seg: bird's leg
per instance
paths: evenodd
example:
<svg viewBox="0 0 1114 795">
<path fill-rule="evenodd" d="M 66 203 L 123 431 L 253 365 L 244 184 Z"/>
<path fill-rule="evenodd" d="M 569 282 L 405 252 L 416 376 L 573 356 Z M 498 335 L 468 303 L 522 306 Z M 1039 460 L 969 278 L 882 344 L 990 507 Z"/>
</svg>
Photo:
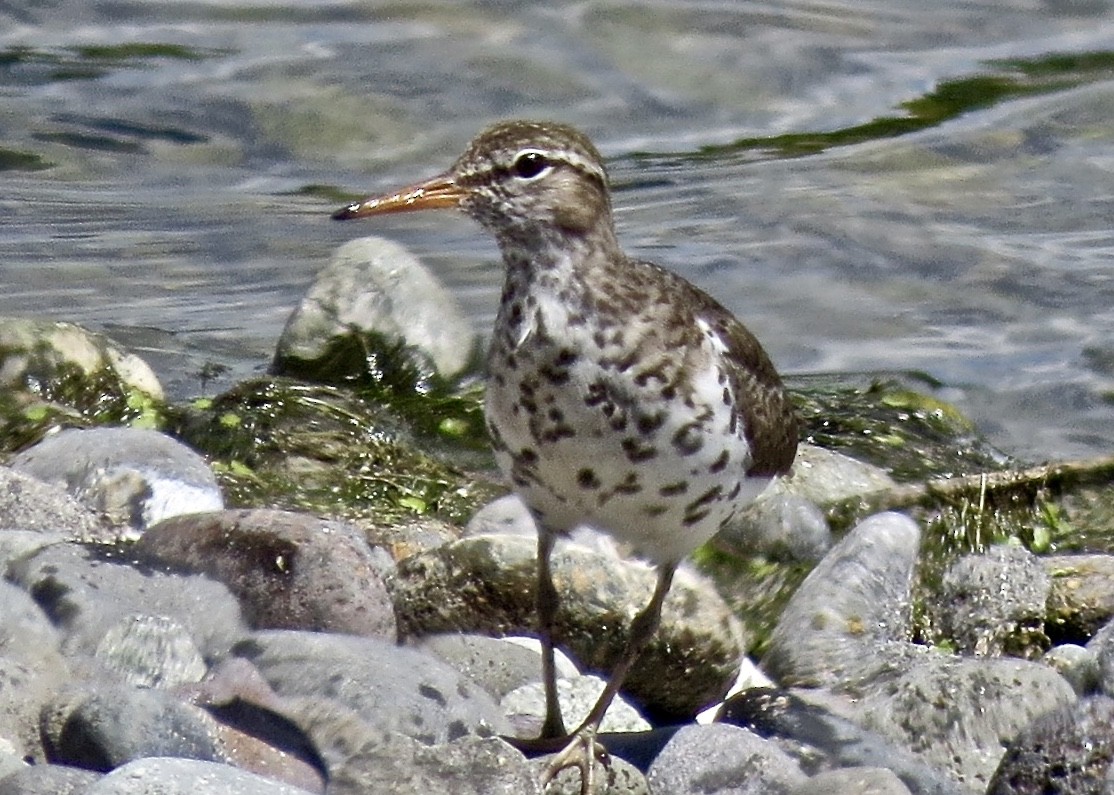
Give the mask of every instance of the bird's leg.
<svg viewBox="0 0 1114 795">
<path fill-rule="evenodd" d="M 559 600 L 552 576 L 551 557 L 556 538 L 554 534 L 539 527 L 538 536 L 536 607 L 539 620 L 539 631 L 542 648 L 542 668 L 545 693 L 546 715 L 541 732 L 540 739 L 562 738 L 567 736 L 558 698 L 556 676 L 554 638 Z"/>
<path fill-rule="evenodd" d="M 571 742 L 550 761 L 543 773 L 541 783 L 543 788 L 563 769 L 577 767 L 581 774 L 581 795 L 593 795 L 596 760 L 607 763 L 607 752 L 596 739 L 603 718 L 634 664 L 659 627 L 663 602 L 671 586 L 676 564 L 661 564 L 655 589 L 649 603 L 634 619 L 628 640 L 622 656 L 613 670 L 606 686 L 588 715 L 573 734 Z"/>
</svg>

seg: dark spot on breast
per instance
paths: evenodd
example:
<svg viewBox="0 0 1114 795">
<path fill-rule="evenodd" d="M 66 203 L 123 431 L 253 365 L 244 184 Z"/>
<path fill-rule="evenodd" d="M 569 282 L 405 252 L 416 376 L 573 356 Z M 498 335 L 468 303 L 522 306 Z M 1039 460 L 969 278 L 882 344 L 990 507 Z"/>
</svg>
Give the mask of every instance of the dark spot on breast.
<svg viewBox="0 0 1114 795">
<path fill-rule="evenodd" d="M 664 497 L 675 496 L 685 493 L 688 489 L 689 484 L 688 481 L 680 481 L 665 485 L 659 488 L 659 494 Z"/>
<path fill-rule="evenodd" d="M 537 463 L 538 459 L 538 455 L 533 449 L 524 447 L 518 452 L 517 457 L 518 460 L 527 465 L 532 465 Z"/>
<path fill-rule="evenodd" d="M 704 440 L 700 424 L 695 422 L 689 422 L 679 428 L 672 438 L 672 444 L 680 455 L 685 456 L 691 455 L 701 450 L 704 444 Z"/>
<path fill-rule="evenodd" d="M 741 491 L 742 482 L 736 482 L 735 486 L 730 490 L 726 496 L 728 500 L 733 500 L 738 496 Z"/>
<path fill-rule="evenodd" d="M 555 364 L 560 367 L 567 367 L 576 362 L 579 357 L 577 353 L 572 348 L 562 348 L 559 352 L 555 360 Z"/>
<path fill-rule="evenodd" d="M 726 467 L 730 460 L 730 456 L 728 451 L 725 449 L 709 467 L 708 470 L 711 473 L 717 473 L 723 471 Z"/>
<path fill-rule="evenodd" d="M 635 438 L 627 437 L 622 440 L 621 446 L 628 460 L 634 463 L 651 459 L 657 456 L 658 452 L 656 447 L 646 444 L 642 440 Z"/>
<path fill-rule="evenodd" d="M 577 482 L 580 487 L 584 489 L 598 489 L 601 484 L 593 469 L 589 468 L 583 468 L 577 472 Z"/>
<path fill-rule="evenodd" d="M 722 486 L 718 485 L 709 489 L 691 502 L 686 505 L 685 509 L 686 513 L 690 513 L 705 505 L 717 500 L 722 495 Z"/>
<path fill-rule="evenodd" d="M 661 398 L 668 401 L 675 399 L 677 392 L 676 386 L 673 384 L 667 384 L 661 389 L 660 394 Z"/>
<path fill-rule="evenodd" d="M 686 513 L 681 522 L 686 526 L 690 526 L 699 522 L 708 516 L 711 510 L 706 509 L 692 513 Z"/>
<path fill-rule="evenodd" d="M 644 435 L 649 435 L 656 431 L 664 424 L 666 417 L 666 412 L 663 410 L 659 410 L 651 413 L 639 413 L 636 417 L 635 423 L 638 431 Z"/>
<path fill-rule="evenodd" d="M 592 407 L 601 404 L 607 400 L 607 389 L 602 383 L 596 382 L 589 385 L 584 396 L 584 402 L 586 406 Z"/>
<path fill-rule="evenodd" d="M 564 415 L 562 411 L 558 408 L 554 406 L 549 409 L 548 414 L 549 419 L 555 422 L 561 423 L 564 419 Z"/>
<path fill-rule="evenodd" d="M 729 387 L 724 387 L 722 395 L 722 399 L 724 404 L 730 406 L 732 401 L 731 400 L 731 393 Z"/>
<path fill-rule="evenodd" d="M 651 517 L 656 517 L 665 513 L 668 509 L 668 507 L 663 505 L 650 505 L 643 508 L 644 513 Z"/>
</svg>

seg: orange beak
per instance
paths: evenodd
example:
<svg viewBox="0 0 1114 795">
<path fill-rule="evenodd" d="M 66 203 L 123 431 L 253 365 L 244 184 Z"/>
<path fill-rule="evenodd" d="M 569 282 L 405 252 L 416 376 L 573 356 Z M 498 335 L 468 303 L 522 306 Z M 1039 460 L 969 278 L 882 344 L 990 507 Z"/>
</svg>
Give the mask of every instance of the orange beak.
<svg viewBox="0 0 1114 795">
<path fill-rule="evenodd" d="M 374 215 L 431 209 L 457 207 L 462 199 L 467 195 L 467 191 L 458 185 L 449 172 L 416 184 L 392 193 L 368 198 L 340 209 L 331 216 L 336 220 L 345 220 Z"/>
</svg>

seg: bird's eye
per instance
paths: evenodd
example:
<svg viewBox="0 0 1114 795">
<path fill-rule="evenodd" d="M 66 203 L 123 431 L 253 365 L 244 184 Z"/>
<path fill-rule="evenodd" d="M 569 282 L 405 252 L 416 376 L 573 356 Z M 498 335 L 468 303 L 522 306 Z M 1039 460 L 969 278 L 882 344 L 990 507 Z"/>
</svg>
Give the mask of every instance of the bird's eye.
<svg viewBox="0 0 1114 795">
<path fill-rule="evenodd" d="M 552 166 L 551 161 L 541 152 L 534 150 L 527 150 L 518 154 L 512 165 L 512 171 L 518 177 L 524 179 L 531 179 L 540 175 Z"/>
</svg>

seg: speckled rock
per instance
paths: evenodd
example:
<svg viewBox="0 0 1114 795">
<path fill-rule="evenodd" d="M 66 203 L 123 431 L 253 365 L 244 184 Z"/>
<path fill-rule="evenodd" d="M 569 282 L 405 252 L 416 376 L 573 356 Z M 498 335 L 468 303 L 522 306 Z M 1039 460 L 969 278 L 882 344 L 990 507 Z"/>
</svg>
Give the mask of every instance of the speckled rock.
<svg viewBox="0 0 1114 795">
<path fill-rule="evenodd" d="M 777 681 L 846 693 L 855 698 L 854 721 L 914 751 L 967 786 L 983 790 L 1001 755 L 1001 739 L 1014 736 L 1038 714 L 1072 703 L 1076 697 L 1067 682 L 1047 666 L 1016 659 L 972 659 L 941 655 L 903 640 L 909 632 L 909 593 L 920 533 L 910 519 L 896 514 L 880 514 L 857 525 L 806 578 L 783 612 L 763 664 Z"/>
<path fill-rule="evenodd" d="M 102 772 L 107 772 L 128 762 L 147 757 L 168 756 L 224 762 L 213 719 L 201 709 L 185 703 L 163 691 L 102 684 L 68 688 L 43 707 L 41 718 L 41 728 L 50 761 Z"/>
<path fill-rule="evenodd" d="M 31 597 L 13 584 L 0 580 L 0 737 L 8 742 L 17 756 L 40 762 L 45 760 L 39 728 L 39 714 L 43 704 L 60 688 L 72 678 L 70 667 L 59 651 L 61 636 Z"/>
<path fill-rule="evenodd" d="M 958 652 L 979 656 L 1008 654 L 1033 658 L 1048 644 L 1042 628 L 1052 581 L 1044 566 L 1033 554 L 1020 546 L 994 546 L 981 554 L 964 556 L 953 564 L 944 575 L 941 587 L 941 598 L 933 612 L 942 631 L 955 641 Z"/>
<path fill-rule="evenodd" d="M 109 626 L 93 651 L 93 657 L 108 670 L 118 674 L 122 682 L 138 687 L 158 687 L 167 688 L 199 682 L 207 671 L 203 657 L 186 628 L 179 622 L 166 616 L 150 615 L 127 616 Z"/>
<path fill-rule="evenodd" d="M 1094 554 L 1042 556 L 1039 560 L 1051 577 L 1051 590 L 1048 602 L 1047 620 L 1060 636 L 1075 637 L 1089 637 L 1114 618 L 1114 556 Z"/>
<path fill-rule="evenodd" d="M 380 639 L 343 635 L 275 630 L 258 632 L 234 648 L 235 653 L 252 661 L 279 697 L 333 700 L 356 713 L 361 719 L 377 731 L 396 731 L 428 744 L 442 743 L 468 735 L 488 736 L 506 733 L 510 728 L 492 697 L 436 658 Z"/>
<path fill-rule="evenodd" d="M 481 632 L 494 635 L 521 634 L 535 627 L 536 540 L 523 536 L 494 534 L 470 537 L 403 560 L 391 586 L 403 636 L 450 631 Z M 631 671 L 625 691 L 656 714 L 687 718 L 723 696 L 739 668 L 742 642 L 740 626 L 712 586 L 703 578 L 681 570 L 664 604 L 661 629 Z M 587 671 L 609 671 L 626 643 L 630 621 L 649 599 L 656 578 L 646 565 L 609 557 L 573 544 L 558 544 L 553 556 L 554 579 L 561 600 L 556 641 L 571 653 Z"/>
<path fill-rule="evenodd" d="M 43 537 L 54 535 L 86 540 L 110 540 L 118 534 L 103 517 L 90 507 L 73 497 L 61 484 L 44 481 L 38 477 L 4 466 L 0 470 L 0 524 L 5 532 L 0 532 L 0 544 L 9 531 L 35 531 Z"/>
<path fill-rule="evenodd" d="M 330 777 L 329 795 L 363 795 L 389 792 L 393 795 L 425 795 L 436 791 L 458 795 L 541 795 L 534 769 L 518 751 L 496 738 L 467 737 L 430 747 L 402 735 L 390 733 L 372 739 L 352 753 Z"/>
<path fill-rule="evenodd" d="M 185 795 L 312 795 L 303 789 L 280 783 L 228 765 L 200 760 L 155 757 L 137 760 L 114 770 L 91 786 L 83 795 Z"/>
<path fill-rule="evenodd" d="M 0 780 L 0 795 L 84 795 L 90 786 L 103 777 L 100 773 L 64 765 L 44 764 L 30 765 Z"/>
<path fill-rule="evenodd" d="M 379 572 L 382 561 L 376 561 L 360 530 L 348 524 L 298 513 L 260 510 L 231 510 L 175 517 L 151 527 L 135 545 L 135 554 L 150 564 L 163 564 L 187 571 L 204 574 L 225 584 L 240 601 L 246 620 L 256 629 L 298 629 L 396 638 L 395 610 Z"/>
<path fill-rule="evenodd" d="M 110 628 L 123 619 L 146 615 L 170 617 L 185 627 L 197 648 L 206 656 L 219 656 L 248 631 L 242 619 L 238 603 L 223 585 L 201 576 L 159 572 L 133 565 L 116 547 L 95 547 L 66 542 L 47 547 L 10 565 L 7 577 L 34 596 L 39 605 L 54 622 L 63 635 L 63 651 L 68 655 L 92 655 Z"/>
<path fill-rule="evenodd" d="M 841 769 L 824 771 L 814 776 L 793 790 L 793 795 L 911 795 L 909 790 L 893 772 L 885 768 L 845 768 Z"/>
<path fill-rule="evenodd" d="M 675 795 L 703 795 L 707 793 L 722 793 L 726 795 L 757 795 L 774 792 L 786 792 L 803 783 L 807 778 L 796 762 L 775 744 L 745 729 L 724 724 L 713 724 L 705 726 L 689 726 L 678 731 L 650 766 L 647 776 L 651 792 Z"/>
<path fill-rule="evenodd" d="M 152 430 L 125 427 L 116 428 L 67 429 L 47 437 L 34 446 L 14 456 L 9 464 L 15 469 L 48 482 L 63 484 L 77 498 L 95 510 L 106 515 L 114 525 L 130 529 L 133 536 L 162 519 L 181 514 L 223 508 L 223 499 L 214 475 L 202 456 L 169 436 Z"/>
<path fill-rule="evenodd" d="M 1080 795 L 1111 791 L 1111 774 L 1114 770 L 1114 700 L 1104 696 L 1094 696 L 1063 707 L 1038 718 L 1010 742 L 987 790 L 988 795 L 1040 795 L 1053 792 L 1065 795 Z"/>
</svg>

